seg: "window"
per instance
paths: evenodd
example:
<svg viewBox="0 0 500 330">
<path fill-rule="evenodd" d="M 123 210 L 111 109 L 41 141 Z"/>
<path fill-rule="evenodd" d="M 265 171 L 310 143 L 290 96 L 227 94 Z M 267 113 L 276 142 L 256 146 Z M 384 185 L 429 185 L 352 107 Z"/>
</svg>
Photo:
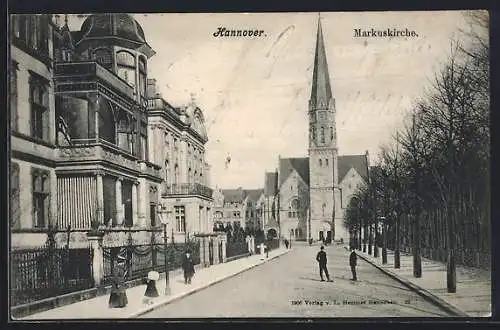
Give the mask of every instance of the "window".
<svg viewBox="0 0 500 330">
<path fill-rule="evenodd" d="M 117 54 L 117 58 L 118 76 L 128 83 L 130 86 L 134 87 L 136 86 L 135 73 L 136 64 L 135 63 L 135 56 L 127 51 L 119 51 Z"/>
<path fill-rule="evenodd" d="M 157 225 L 156 222 L 156 211 L 157 207 L 155 203 L 150 203 L 150 222 L 152 227 L 155 227 Z"/>
<path fill-rule="evenodd" d="M 32 189 L 33 205 L 32 203 L 33 211 L 33 223 L 35 228 L 44 228 L 48 225 L 50 202 L 50 178 L 49 173 L 50 172 L 38 169 L 32 169 Z"/>
<path fill-rule="evenodd" d="M 321 127 L 320 134 L 321 143 L 325 143 L 325 132 L 324 127 Z"/>
<path fill-rule="evenodd" d="M 327 159 L 325 159 L 325 166 L 328 166 L 329 164 L 329 160 Z"/>
<path fill-rule="evenodd" d="M 315 128 L 313 125 L 311 128 L 311 139 L 314 140 L 316 139 L 315 132 Z"/>
<path fill-rule="evenodd" d="M 16 229 L 20 228 L 20 218 L 21 214 L 20 203 L 20 193 L 19 170 L 19 164 L 12 162 L 11 165 L 10 188 L 10 221 L 11 229 Z"/>
<path fill-rule="evenodd" d="M 144 97 L 146 96 L 147 81 L 147 77 L 146 60 L 142 57 L 140 57 L 139 62 L 139 87 L 140 95 Z"/>
<path fill-rule="evenodd" d="M 98 48 L 94 50 L 93 55 L 93 59 L 98 63 L 104 67 L 108 69 L 110 69 L 113 67 L 112 54 L 110 49 L 104 48 Z"/>
<path fill-rule="evenodd" d="M 330 137 L 332 141 L 334 138 L 334 132 L 333 127 L 330 127 Z"/>
<path fill-rule="evenodd" d="M 10 117 L 11 129 L 13 131 L 18 131 L 18 112 L 17 108 L 18 98 L 17 83 L 17 79 L 18 63 L 12 60 L 10 70 L 10 113 L 11 119 Z"/>
<path fill-rule="evenodd" d="M 323 160 L 319 159 L 319 166 L 322 166 L 322 161 Z"/>
<path fill-rule="evenodd" d="M 25 45 L 36 51 L 43 52 L 46 56 L 48 52 L 48 32 L 49 24 L 46 15 L 12 15 L 12 30 L 14 39 L 21 41 Z"/>
<path fill-rule="evenodd" d="M 48 81 L 41 77 L 32 74 L 29 80 L 31 115 L 31 135 L 36 138 L 46 140 L 49 138 L 49 127 L 48 94 Z"/>
<path fill-rule="evenodd" d="M 176 223 L 176 228 L 177 232 L 185 232 L 186 228 L 185 211 L 185 206 L 174 206 Z"/>
</svg>

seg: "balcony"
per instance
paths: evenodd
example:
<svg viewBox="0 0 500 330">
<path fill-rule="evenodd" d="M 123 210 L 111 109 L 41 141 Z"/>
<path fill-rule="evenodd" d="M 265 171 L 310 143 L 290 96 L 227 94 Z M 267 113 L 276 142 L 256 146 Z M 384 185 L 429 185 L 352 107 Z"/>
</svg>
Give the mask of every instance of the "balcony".
<svg viewBox="0 0 500 330">
<path fill-rule="evenodd" d="M 123 93 L 131 99 L 135 99 L 134 90 L 130 85 L 115 74 L 94 61 L 82 61 L 78 62 L 60 62 L 55 64 L 54 76 L 58 83 L 58 91 L 80 89 L 86 89 L 89 83 L 95 83 L 95 80 L 101 80 L 114 89 Z M 74 87 L 69 87 L 70 85 Z"/>
<path fill-rule="evenodd" d="M 210 188 L 198 183 L 187 183 L 185 184 L 177 184 L 169 185 L 163 184 L 162 193 L 163 197 L 170 197 L 189 196 L 194 195 L 201 196 L 207 198 L 212 199 L 213 190 Z"/>
<path fill-rule="evenodd" d="M 58 161 L 72 163 L 81 164 L 87 162 L 101 161 L 102 160 L 123 166 L 133 171 L 140 172 L 141 168 L 135 156 L 131 155 L 112 144 L 100 138 L 98 142 L 94 139 L 73 141 L 79 143 L 71 146 L 59 147 L 57 151 Z"/>
<path fill-rule="evenodd" d="M 178 110 L 176 109 L 172 106 L 166 101 L 163 98 L 159 97 L 152 97 L 154 98 L 149 98 L 147 101 L 147 110 L 153 111 L 158 110 L 167 110 L 167 112 L 169 112 L 173 114 L 179 114 Z"/>
</svg>

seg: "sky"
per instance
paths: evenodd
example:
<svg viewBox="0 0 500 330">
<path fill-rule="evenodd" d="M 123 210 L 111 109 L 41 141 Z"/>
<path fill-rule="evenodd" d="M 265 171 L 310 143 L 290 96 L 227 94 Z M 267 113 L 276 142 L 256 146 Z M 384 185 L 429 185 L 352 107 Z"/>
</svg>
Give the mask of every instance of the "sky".
<svg viewBox="0 0 500 330">
<path fill-rule="evenodd" d="M 211 166 L 211 187 L 252 189 L 264 186 L 264 172 L 276 170 L 279 157 L 307 157 L 308 127 L 307 115 L 311 86 L 318 13 L 187 13 L 132 14 L 145 31 L 147 42 L 157 53 L 148 62 L 148 78 L 155 78 L 159 89 L 165 99 L 175 106 L 188 103 L 192 97 L 204 113 L 209 140 L 206 146 L 206 160 Z M 455 11 L 435 12 L 334 12 L 320 13 L 333 94 L 336 101 L 337 144 L 340 155 L 363 154 L 368 150 L 371 164 L 375 163 L 379 148 L 390 141 L 396 129 L 400 127 L 413 102 L 420 96 L 449 53 L 452 38 L 459 37 L 459 29 L 467 28 L 463 12 Z M 383 29 L 391 28 L 415 30 L 419 37 L 370 38 L 354 37 L 354 29 Z M 212 35 L 218 28 L 264 30 L 264 36 L 255 38 L 241 37 L 217 38 Z M 69 23 L 72 30 L 80 29 L 83 20 L 71 14 Z M 229 155 L 232 160 L 226 169 L 225 162 Z"/>
</svg>

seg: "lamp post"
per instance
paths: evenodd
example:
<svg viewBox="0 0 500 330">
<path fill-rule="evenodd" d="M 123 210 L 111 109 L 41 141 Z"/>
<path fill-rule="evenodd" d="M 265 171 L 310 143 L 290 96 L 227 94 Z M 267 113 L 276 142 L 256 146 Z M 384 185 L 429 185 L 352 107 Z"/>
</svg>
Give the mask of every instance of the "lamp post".
<svg viewBox="0 0 500 330">
<path fill-rule="evenodd" d="M 168 209 L 164 206 L 162 205 L 158 205 L 158 214 L 161 222 L 163 226 L 164 250 L 164 254 L 165 276 L 165 295 L 170 295 L 171 292 L 169 282 L 168 257 L 167 259 L 167 228 L 168 220 L 170 217 L 172 213 L 172 211 Z"/>
</svg>

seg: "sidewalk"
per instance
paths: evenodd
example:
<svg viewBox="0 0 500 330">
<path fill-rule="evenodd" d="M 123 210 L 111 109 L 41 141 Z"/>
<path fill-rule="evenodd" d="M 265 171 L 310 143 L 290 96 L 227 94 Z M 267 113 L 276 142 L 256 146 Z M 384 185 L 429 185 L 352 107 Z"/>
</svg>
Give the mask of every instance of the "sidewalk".
<svg viewBox="0 0 500 330">
<path fill-rule="evenodd" d="M 184 279 L 182 275 L 171 276 L 170 281 L 171 294 L 167 296 L 164 295 L 165 289 L 165 280 L 160 279 L 157 283 L 157 288 L 160 296 L 154 299 L 153 304 L 147 305 L 143 304 L 143 299 L 146 285 L 141 285 L 127 289 L 128 306 L 121 308 L 108 308 L 109 295 L 100 296 L 95 298 L 79 302 L 22 318 L 18 319 L 22 321 L 37 320 L 92 319 L 115 319 L 132 318 L 137 317 L 166 304 L 194 293 L 250 269 L 260 265 L 287 253 L 292 250 L 281 248 L 269 252 L 269 258 L 265 259 L 258 255 L 253 255 L 248 257 L 225 263 L 216 265 L 198 270 L 193 279 L 192 284 L 188 285 L 184 284 Z"/>
<path fill-rule="evenodd" d="M 370 263 L 391 277 L 406 285 L 420 294 L 426 299 L 445 308 L 449 312 L 457 316 L 466 317 L 491 317 L 491 271 L 465 267 L 458 265 L 456 269 L 457 285 L 456 293 L 448 293 L 446 281 L 446 264 L 441 262 L 422 258 L 422 278 L 415 278 L 413 275 L 413 256 L 401 252 L 400 257 L 400 269 L 394 269 L 394 252 L 387 249 L 387 264 L 382 265 L 382 250 L 380 247 L 379 252 L 379 257 L 376 259 L 368 254 L 356 250 L 358 256 Z"/>
</svg>

